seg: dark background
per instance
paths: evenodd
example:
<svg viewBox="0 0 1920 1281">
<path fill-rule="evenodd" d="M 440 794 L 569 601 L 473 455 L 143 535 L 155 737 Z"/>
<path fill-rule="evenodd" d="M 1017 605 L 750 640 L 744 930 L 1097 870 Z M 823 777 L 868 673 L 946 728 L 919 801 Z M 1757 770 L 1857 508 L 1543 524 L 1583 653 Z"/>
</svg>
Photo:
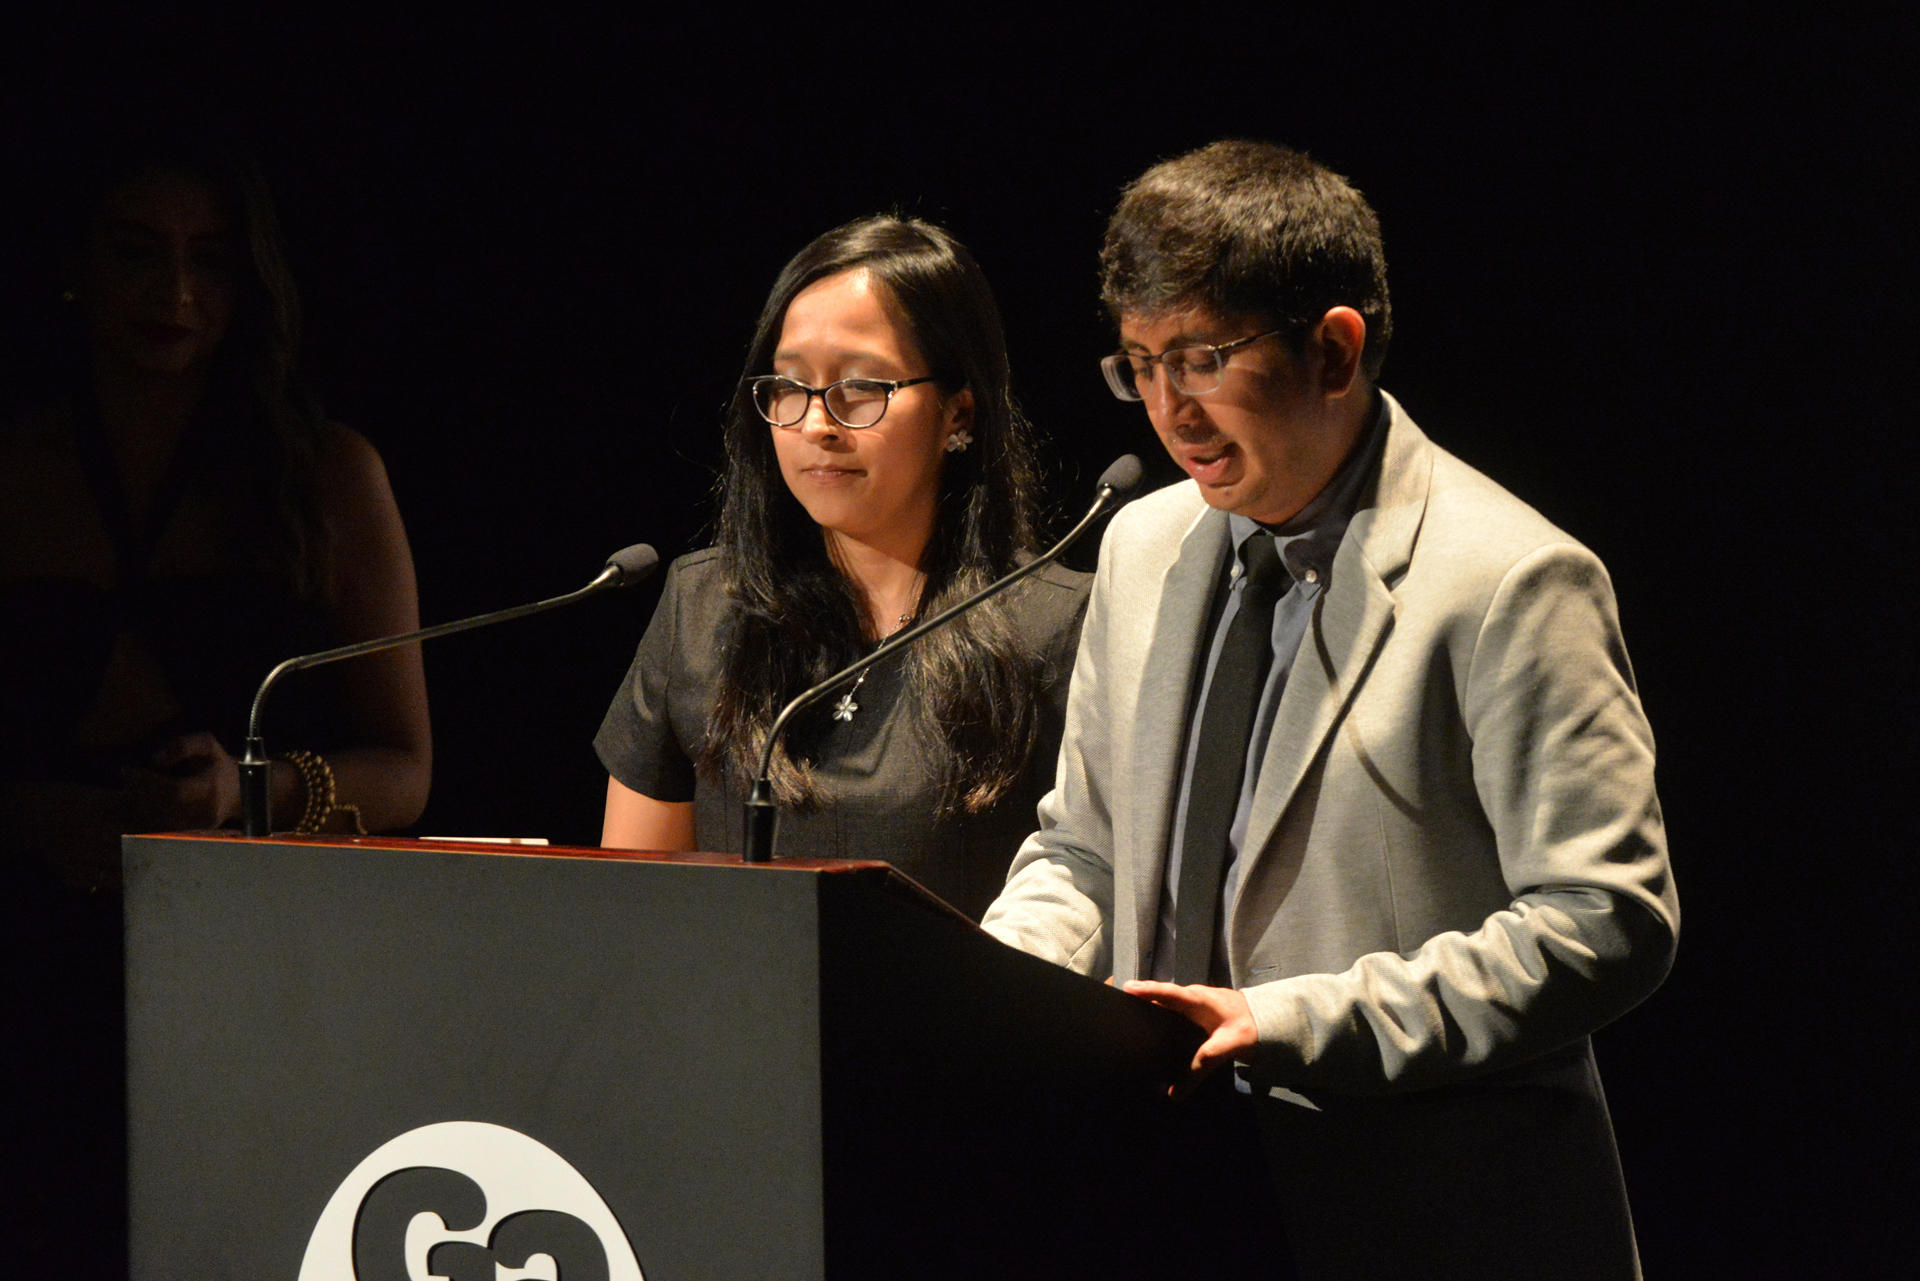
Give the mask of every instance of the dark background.
<svg viewBox="0 0 1920 1281">
<path fill-rule="evenodd" d="M 828 225 L 890 206 L 945 223 L 972 247 L 1000 292 L 1021 400 L 1052 441 L 1058 511 L 1078 508 L 1112 456 L 1155 448 L 1141 415 L 1110 400 L 1093 365 L 1113 339 L 1095 300 L 1094 249 L 1119 187 L 1153 161 L 1227 134 L 1302 146 L 1361 185 L 1381 213 L 1392 263 L 1397 340 L 1383 380 L 1436 439 L 1543 510 L 1607 560 L 1655 733 L 1685 929 L 1668 987 L 1598 1040 L 1650 1276 L 1856 1274 L 1892 1246 L 1914 1176 L 1906 1085 L 1915 1039 L 1905 961 L 1913 824 L 1886 799 L 1911 791 L 1908 420 L 1897 382 L 1910 337 L 1914 43 L 1893 20 L 1831 8 L 1808 20 L 1451 15 L 1409 21 L 1245 15 L 1229 7 L 1159 6 L 1077 16 L 934 17 L 899 8 L 754 19 L 731 7 L 655 20 L 528 19 L 195 21 L 76 10 L 25 20 L 5 61 L 7 285 L 35 280 L 32 211 L 74 131 L 132 101 L 223 115 L 255 136 L 274 181 L 309 315 L 308 367 L 330 410 L 382 449 L 411 535 L 428 623 L 572 589 L 624 543 L 650 541 L 667 557 L 702 544 L 720 415 L 765 288 L 788 255 Z M 596 839 L 603 784 L 589 742 L 653 604 L 646 590 L 559 615 L 441 642 L 428 653 L 437 775 L 422 831 Z"/>
</svg>

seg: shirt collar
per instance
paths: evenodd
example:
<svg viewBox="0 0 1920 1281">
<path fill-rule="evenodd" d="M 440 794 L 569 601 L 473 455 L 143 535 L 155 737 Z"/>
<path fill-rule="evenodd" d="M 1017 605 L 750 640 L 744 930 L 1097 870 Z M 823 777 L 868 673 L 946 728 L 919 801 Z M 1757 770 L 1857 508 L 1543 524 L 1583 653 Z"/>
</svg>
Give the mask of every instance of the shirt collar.
<svg viewBox="0 0 1920 1281">
<path fill-rule="evenodd" d="M 1246 540 L 1258 532 L 1272 533 L 1280 558 L 1295 583 L 1311 588 L 1324 586 L 1330 577 L 1333 561 L 1359 498 L 1364 481 L 1382 452 L 1390 415 L 1384 397 L 1375 396 L 1376 412 L 1366 435 L 1333 478 L 1295 517 L 1273 529 L 1237 513 L 1228 515 L 1235 556 L 1233 574 L 1238 577 L 1242 560 L 1240 554 Z"/>
</svg>

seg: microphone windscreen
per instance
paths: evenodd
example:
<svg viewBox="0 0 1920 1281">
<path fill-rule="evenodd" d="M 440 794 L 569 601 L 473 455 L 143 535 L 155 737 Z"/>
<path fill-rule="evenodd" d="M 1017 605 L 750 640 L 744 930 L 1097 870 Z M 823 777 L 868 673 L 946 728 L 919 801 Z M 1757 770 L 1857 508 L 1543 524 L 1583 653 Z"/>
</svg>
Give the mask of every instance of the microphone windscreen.
<svg viewBox="0 0 1920 1281">
<path fill-rule="evenodd" d="M 1124 499 L 1130 496 L 1139 485 L 1143 476 L 1143 466 L 1137 455 L 1127 454 L 1117 459 L 1103 472 L 1095 489 L 1110 489 L 1116 498 Z"/>
<path fill-rule="evenodd" d="M 657 552 L 648 544 L 635 544 L 622 549 L 608 559 L 607 566 L 619 570 L 619 577 L 615 585 L 621 587 L 631 586 L 650 576 L 658 566 L 659 560 Z"/>
</svg>

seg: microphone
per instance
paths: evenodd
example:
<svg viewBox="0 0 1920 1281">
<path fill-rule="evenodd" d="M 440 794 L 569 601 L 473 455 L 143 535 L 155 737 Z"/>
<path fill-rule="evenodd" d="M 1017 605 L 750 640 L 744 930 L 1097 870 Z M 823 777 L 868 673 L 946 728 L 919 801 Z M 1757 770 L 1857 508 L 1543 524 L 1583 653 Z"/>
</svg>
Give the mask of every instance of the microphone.
<svg viewBox="0 0 1920 1281">
<path fill-rule="evenodd" d="M 600 592 L 625 588 L 648 578 L 658 566 L 659 556 L 650 545 L 634 544 L 611 555 L 601 573 L 582 588 L 563 595 L 394 636 L 376 638 L 286 660 L 274 667 L 259 686 L 251 707 L 245 753 L 239 764 L 244 831 L 248 837 L 264 837 L 271 833 L 269 765 L 260 731 L 264 704 L 271 689 L 281 677 L 292 672 L 497 623 L 507 622 L 577 602 Z"/>
<path fill-rule="evenodd" d="M 771 861 L 777 809 L 772 798 L 770 782 L 771 756 L 784 728 L 793 715 L 823 699 L 872 666 L 1058 559 L 1098 518 L 1130 498 L 1142 479 L 1143 467 L 1137 456 L 1128 454 L 1112 462 L 1098 480 L 1094 502 L 1078 523 L 1049 550 L 963 601 L 914 626 L 895 634 L 866 656 L 794 698 L 780 711 L 769 731 L 757 774 L 745 804 L 745 842 L 743 862 L 758 863 Z"/>
</svg>

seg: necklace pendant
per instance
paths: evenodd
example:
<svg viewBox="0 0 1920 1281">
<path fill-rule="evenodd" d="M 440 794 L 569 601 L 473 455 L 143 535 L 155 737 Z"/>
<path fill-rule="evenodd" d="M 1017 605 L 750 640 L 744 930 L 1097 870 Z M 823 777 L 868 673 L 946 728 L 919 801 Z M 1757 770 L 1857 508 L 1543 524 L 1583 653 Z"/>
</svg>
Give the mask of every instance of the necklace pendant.
<svg viewBox="0 0 1920 1281">
<path fill-rule="evenodd" d="M 843 722 L 850 721 L 859 708 L 853 697 L 853 691 L 849 690 L 846 694 L 842 695 L 835 705 L 831 714 L 834 720 Z"/>
</svg>

